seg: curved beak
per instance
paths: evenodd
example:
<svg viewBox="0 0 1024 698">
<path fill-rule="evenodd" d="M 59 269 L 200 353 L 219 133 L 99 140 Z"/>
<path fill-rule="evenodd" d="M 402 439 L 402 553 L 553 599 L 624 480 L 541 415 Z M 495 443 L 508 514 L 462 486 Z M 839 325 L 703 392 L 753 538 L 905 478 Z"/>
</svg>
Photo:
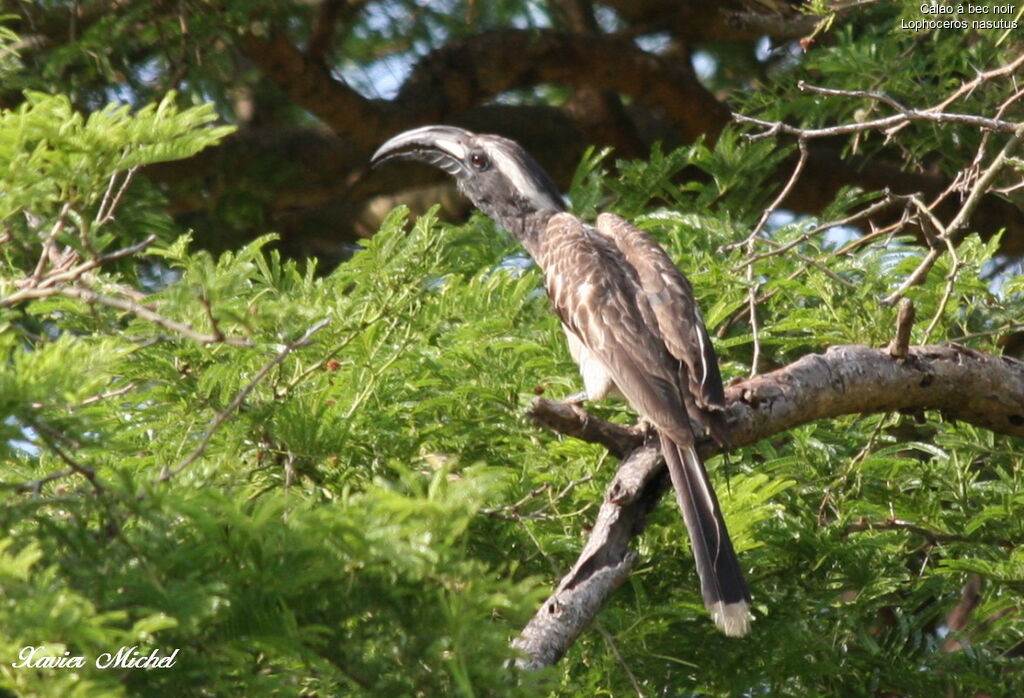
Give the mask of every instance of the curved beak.
<svg viewBox="0 0 1024 698">
<path fill-rule="evenodd" d="M 468 142 L 473 134 L 460 128 L 449 126 L 434 125 L 413 129 L 396 135 L 381 145 L 371 158 L 371 166 L 375 167 L 393 160 L 411 160 L 423 162 L 436 166 L 457 177 L 467 176 L 469 171 L 466 161 L 469 153 Z"/>
</svg>

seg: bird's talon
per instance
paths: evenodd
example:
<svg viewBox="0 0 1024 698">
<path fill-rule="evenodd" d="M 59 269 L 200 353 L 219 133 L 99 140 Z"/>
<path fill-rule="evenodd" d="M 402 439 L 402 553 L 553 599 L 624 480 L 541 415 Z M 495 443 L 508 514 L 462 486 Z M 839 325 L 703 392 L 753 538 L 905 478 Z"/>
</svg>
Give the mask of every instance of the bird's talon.
<svg viewBox="0 0 1024 698">
<path fill-rule="evenodd" d="M 644 442 L 645 444 L 658 436 L 657 428 L 655 426 L 650 420 L 645 417 L 641 416 L 638 420 L 635 427 L 643 436 Z"/>
</svg>

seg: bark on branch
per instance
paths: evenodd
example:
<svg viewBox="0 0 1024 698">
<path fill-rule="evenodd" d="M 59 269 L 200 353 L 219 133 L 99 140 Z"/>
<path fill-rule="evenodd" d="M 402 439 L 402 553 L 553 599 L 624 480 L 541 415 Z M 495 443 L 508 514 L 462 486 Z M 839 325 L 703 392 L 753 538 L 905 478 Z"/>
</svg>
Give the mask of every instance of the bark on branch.
<svg viewBox="0 0 1024 698">
<path fill-rule="evenodd" d="M 953 344 L 909 347 L 904 358 L 893 357 L 888 350 L 857 346 L 834 346 L 822 354 L 808 355 L 781 369 L 738 382 L 727 389 L 727 415 L 732 428 L 730 448 L 744 446 L 802 424 L 843 415 L 899 411 L 938 410 L 944 417 L 973 424 L 1003 434 L 1024 438 L 1024 362 L 987 354 Z M 667 488 L 664 466 L 655 445 L 647 444 L 639 431 L 602 421 L 577 408 L 539 398 L 530 413 L 538 423 L 577 437 L 605 445 L 616 454 L 633 447 L 609 486 L 589 539 L 577 561 L 512 645 L 524 653 L 519 666 L 534 669 L 555 664 L 629 574 L 638 557 L 628 542 L 644 529 L 647 515 Z M 723 450 L 708 438 L 701 443 L 701 452 L 706 458 Z"/>
<path fill-rule="evenodd" d="M 647 514 L 653 509 L 668 485 L 668 480 L 658 446 L 650 444 L 635 449 L 622 463 L 607 492 L 590 537 L 573 568 L 562 579 L 555 592 L 542 606 L 512 645 L 526 655 L 517 663 L 521 668 L 536 669 L 556 663 L 593 619 L 609 597 L 625 580 L 639 558 L 638 554 L 629 548 L 629 541 L 643 530 Z"/>
<path fill-rule="evenodd" d="M 661 0 L 605 0 L 604 4 L 612 6 L 628 24 L 648 33 L 665 32 L 682 41 L 690 43 L 713 41 L 751 41 L 767 36 L 777 39 L 791 39 L 803 37 L 813 32 L 820 18 L 800 13 L 794 3 L 788 3 L 783 0 L 758 0 L 754 2 L 739 0 L 722 0 L 712 3 L 701 0 L 675 0 L 668 2 Z"/>
<path fill-rule="evenodd" d="M 249 33 L 240 38 L 240 48 L 249 59 L 296 104 L 312 112 L 332 128 L 335 134 L 357 145 L 362 151 L 369 152 L 382 140 L 382 136 L 397 130 L 400 124 L 389 117 L 385 101 L 366 99 L 352 88 L 332 76 L 329 67 L 317 58 L 302 52 L 280 31 L 273 30 L 265 37 Z"/>
</svg>

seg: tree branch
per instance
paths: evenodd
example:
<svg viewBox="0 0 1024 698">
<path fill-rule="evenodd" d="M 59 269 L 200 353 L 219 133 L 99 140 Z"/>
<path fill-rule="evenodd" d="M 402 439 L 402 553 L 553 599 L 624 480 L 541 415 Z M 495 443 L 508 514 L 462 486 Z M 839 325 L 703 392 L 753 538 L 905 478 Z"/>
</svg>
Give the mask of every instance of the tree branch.
<svg viewBox="0 0 1024 698">
<path fill-rule="evenodd" d="M 858 346 L 833 346 L 823 354 L 808 355 L 777 371 L 750 379 L 727 389 L 729 418 L 733 425 L 733 446 L 746 445 L 804 423 L 848 414 L 937 409 L 947 418 L 966 422 L 1006 435 L 1024 437 L 1024 363 L 1011 358 L 993 356 L 958 345 L 910 346 L 905 361 L 894 360 L 885 350 Z"/>
<path fill-rule="evenodd" d="M 667 32 L 682 41 L 693 43 L 712 41 L 752 41 L 767 36 L 777 39 L 792 39 L 804 36 L 813 31 L 820 18 L 800 13 L 793 3 L 777 0 L 759 0 L 755 2 L 744 2 L 736 0 L 722 0 L 712 3 L 701 0 L 675 0 L 669 3 L 662 0 L 604 0 L 632 27 L 639 27 L 646 33 Z"/>
<path fill-rule="evenodd" d="M 367 152 L 396 131 L 423 123 L 443 121 L 509 89 L 548 83 L 615 91 L 632 96 L 637 102 L 660 110 L 687 141 L 704 134 L 716 135 L 730 119 L 729 110 L 701 85 L 692 71 L 638 48 L 631 40 L 613 36 L 507 29 L 486 32 L 451 42 L 420 59 L 393 102 L 367 99 L 333 76 L 324 64 L 298 50 L 281 32 L 273 31 L 266 38 L 247 33 L 241 40 L 242 51 L 293 101 L 317 115 L 340 136 L 352 141 Z M 608 54 L 617 56 L 614 62 L 607 61 Z"/>
<path fill-rule="evenodd" d="M 347 21 L 366 4 L 367 0 L 321 0 L 307 45 L 306 53 L 312 60 L 323 61 L 334 42 L 339 22 Z"/>
<path fill-rule="evenodd" d="M 750 444 L 805 423 L 848 414 L 937 409 L 947 418 L 961 420 L 1003 434 L 1024 438 L 1024 363 L 1014 359 L 989 355 L 957 345 L 909 346 L 904 358 L 894 358 L 887 350 L 858 346 L 833 346 L 823 354 L 808 355 L 781 369 L 741 381 L 727 389 L 726 417 L 731 427 L 731 449 Z M 629 541 L 644 530 L 647 515 L 667 488 L 664 465 L 654 444 L 644 444 L 641 432 L 592 417 L 581 409 L 538 398 L 529 413 L 534 420 L 562 432 L 608 446 L 614 453 L 633 446 L 609 486 L 591 534 L 574 566 L 512 644 L 524 653 L 517 665 L 532 670 L 557 662 L 628 575 L 639 556 L 629 548 Z M 723 450 L 709 438 L 698 444 L 702 455 L 707 458 Z"/>
<path fill-rule="evenodd" d="M 271 30 L 267 38 L 249 33 L 240 38 L 239 45 L 243 53 L 294 102 L 315 114 L 328 125 L 338 136 L 351 141 L 368 153 L 385 137 L 401 127 L 398 123 L 389 118 L 383 102 L 365 98 L 349 86 L 333 77 L 328 67 L 320 60 L 302 53 L 279 30 Z"/>
<path fill-rule="evenodd" d="M 730 111 L 696 79 L 692 71 L 662 57 L 643 51 L 630 40 L 615 36 L 566 33 L 554 31 L 496 30 L 453 41 L 421 59 L 404 84 L 395 102 L 399 114 L 414 114 L 416 123 L 436 122 L 507 90 L 546 83 L 613 91 L 631 96 L 640 104 L 660 111 L 684 140 L 691 141 L 702 135 L 714 138 L 729 121 Z"/>
<path fill-rule="evenodd" d="M 525 655 L 516 662 L 520 668 L 536 669 L 556 663 L 593 619 L 610 596 L 627 577 L 640 555 L 629 549 L 629 541 L 644 529 L 646 516 L 653 508 L 667 487 L 668 482 L 658 448 L 652 444 L 635 449 L 623 463 L 609 487 L 590 536 L 575 565 L 562 579 L 553 595 L 546 601 L 512 644 Z"/>
<path fill-rule="evenodd" d="M 1015 133 L 1019 127 L 1018 123 L 970 114 L 950 113 L 937 111 L 938 106 L 923 110 L 913 109 L 904 106 L 886 94 L 855 90 L 840 90 L 811 85 L 801 81 L 798 85 L 799 90 L 827 96 L 837 96 L 880 101 L 896 110 L 897 114 L 870 120 L 819 128 L 798 128 L 782 122 L 767 121 L 737 113 L 732 115 L 739 123 L 747 123 L 765 128 L 763 132 L 750 137 L 754 140 L 774 136 L 781 132 L 805 139 L 823 138 L 875 130 L 889 130 L 909 122 L 920 121 L 944 124 L 960 124 L 991 131 L 1006 133 Z"/>
<path fill-rule="evenodd" d="M 577 405 L 537 397 L 527 415 L 538 425 L 584 441 L 603 445 L 617 458 L 625 458 L 642 442 L 643 434 L 640 430 L 593 417 Z"/>
</svg>

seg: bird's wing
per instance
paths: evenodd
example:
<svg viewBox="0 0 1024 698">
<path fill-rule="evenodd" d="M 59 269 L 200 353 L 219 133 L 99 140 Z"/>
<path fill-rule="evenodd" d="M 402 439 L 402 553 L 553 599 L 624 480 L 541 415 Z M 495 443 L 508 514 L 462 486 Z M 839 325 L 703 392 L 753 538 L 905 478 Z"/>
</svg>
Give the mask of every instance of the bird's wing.
<svg viewBox="0 0 1024 698">
<path fill-rule="evenodd" d="M 553 216 L 544 233 L 543 257 L 537 260 L 545 272 L 545 285 L 555 309 L 569 331 L 606 366 L 619 389 L 634 408 L 656 426 L 662 441 L 662 449 L 690 537 L 704 601 L 718 626 L 728 635 L 743 635 L 749 631 L 749 593 L 712 485 L 696 450 L 686 407 L 686 367 L 668 349 L 657 329 L 659 320 L 636 271 L 613 241 L 566 213 Z"/>
<path fill-rule="evenodd" d="M 612 242 L 569 214 L 562 213 L 552 217 L 545 231 L 545 243 L 542 255 L 537 261 L 544 271 L 546 289 L 556 312 L 566 326 L 594 356 L 602 362 L 627 400 L 640 414 L 681 444 L 693 444 L 693 435 L 687 419 L 676 360 L 666 351 L 665 345 L 652 328 L 654 317 L 644 299 L 636 275 Z"/>
<path fill-rule="evenodd" d="M 716 356 L 699 310 L 690 284 L 657 242 L 644 231 L 615 214 L 603 213 L 597 219 L 596 228 L 602 234 L 612 240 L 628 263 L 635 271 L 644 295 L 655 317 L 661 338 L 670 353 L 685 365 L 689 392 L 695 399 L 699 407 L 715 409 L 723 406 L 725 401 L 722 380 Z"/>
</svg>

